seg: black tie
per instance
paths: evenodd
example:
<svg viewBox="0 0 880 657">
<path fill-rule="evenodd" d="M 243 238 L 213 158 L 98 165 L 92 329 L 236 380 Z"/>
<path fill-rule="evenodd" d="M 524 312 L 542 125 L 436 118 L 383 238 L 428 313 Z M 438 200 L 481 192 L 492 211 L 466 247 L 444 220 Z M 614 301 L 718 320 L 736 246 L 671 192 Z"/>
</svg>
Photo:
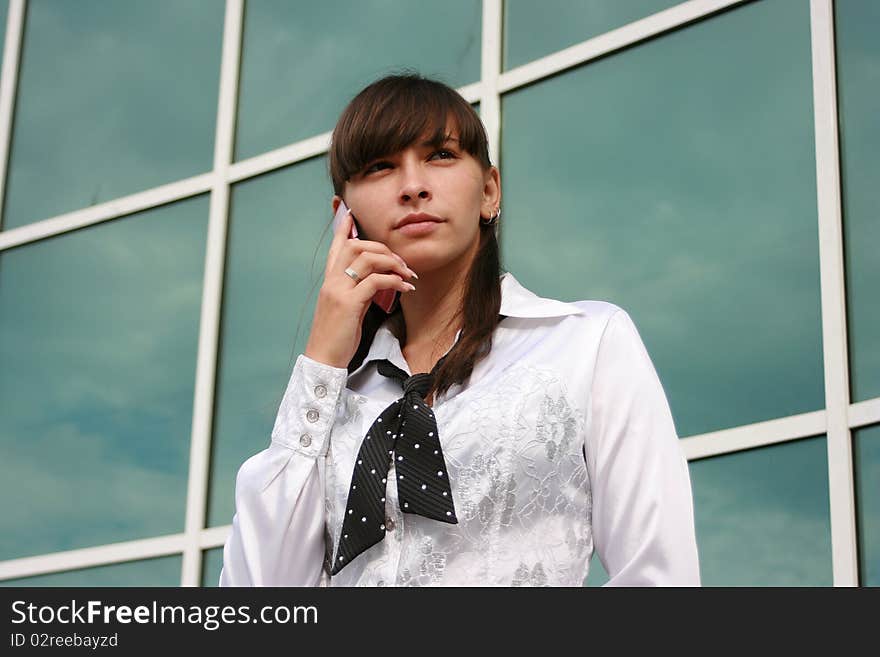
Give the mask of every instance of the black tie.
<svg viewBox="0 0 880 657">
<path fill-rule="evenodd" d="M 357 556 L 385 538 L 385 494 L 391 459 L 395 459 L 398 495 L 401 511 L 457 525 L 448 473 L 442 452 L 434 412 L 423 400 L 444 357 L 439 360 L 430 373 L 420 373 L 410 376 L 386 359 L 378 362 L 378 373 L 402 382 L 404 395 L 385 409 L 372 424 L 362 443 L 355 463 L 337 552 L 330 574 L 335 575 Z"/>
</svg>

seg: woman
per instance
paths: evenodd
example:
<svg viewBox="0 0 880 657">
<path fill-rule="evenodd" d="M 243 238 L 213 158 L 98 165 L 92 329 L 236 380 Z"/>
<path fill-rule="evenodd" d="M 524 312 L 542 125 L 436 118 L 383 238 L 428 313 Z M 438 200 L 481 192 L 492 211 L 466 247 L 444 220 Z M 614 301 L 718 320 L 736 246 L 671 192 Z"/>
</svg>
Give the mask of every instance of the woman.
<svg viewBox="0 0 880 657">
<path fill-rule="evenodd" d="M 297 359 L 274 425 L 270 446 L 245 462 L 237 475 L 234 526 L 225 547 L 221 585 L 315 586 L 388 585 L 582 585 L 595 548 L 610 577 L 608 585 L 700 585 L 689 475 L 662 386 L 629 314 L 611 303 L 587 300 L 569 303 L 538 297 L 501 270 L 496 232 L 501 200 L 500 171 L 490 164 L 484 127 L 470 105 L 449 86 L 411 74 L 385 77 L 364 89 L 345 109 L 333 133 L 329 157 L 334 213 L 343 201 L 350 209 L 335 230 L 306 350 Z M 371 300 L 387 289 L 398 293 L 390 315 Z M 361 239 L 349 238 L 354 224 Z"/>
</svg>

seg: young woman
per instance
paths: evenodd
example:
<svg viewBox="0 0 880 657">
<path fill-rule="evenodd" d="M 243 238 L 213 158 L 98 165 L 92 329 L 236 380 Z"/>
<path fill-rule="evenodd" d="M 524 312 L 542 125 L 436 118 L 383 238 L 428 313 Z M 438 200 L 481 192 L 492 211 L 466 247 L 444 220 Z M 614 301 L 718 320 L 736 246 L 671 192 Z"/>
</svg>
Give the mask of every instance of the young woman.
<svg viewBox="0 0 880 657">
<path fill-rule="evenodd" d="M 342 200 L 350 210 L 335 230 L 305 352 L 297 358 L 266 449 L 247 460 L 238 472 L 232 532 L 225 546 L 221 585 L 312 586 L 446 585 L 450 586 L 583 585 L 595 549 L 610 576 L 609 585 L 700 585 L 689 474 L 662 386 L 630 316 L 616 305 L 601 301 L 564 302 L 537 296 L 501 270 L 496 229 L 501 212 L 500 174 L 490 163 L 485 132 L 478 115 L 456 91 L 441 83 L 414 75 L 396 75 L 372 83 L 350 102 L 334 130 L 329 156 L 334 213 Z M 398 294 L 389 314 L 372 299 L 387 289 Z"/>
</svg>

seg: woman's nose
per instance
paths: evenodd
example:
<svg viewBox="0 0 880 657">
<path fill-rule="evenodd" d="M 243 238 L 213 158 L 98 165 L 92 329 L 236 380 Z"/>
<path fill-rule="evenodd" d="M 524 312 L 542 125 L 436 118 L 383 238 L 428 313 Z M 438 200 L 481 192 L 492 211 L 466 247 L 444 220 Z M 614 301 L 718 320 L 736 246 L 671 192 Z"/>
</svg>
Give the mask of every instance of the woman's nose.
<svg viewBox="0 0 880 657">
<path fill-rule="evenodd" d="M 400 191 L 400 197 L 402 201 L 407 202 L 417 198 L 427 200 L 431 198 L 431 193 L 428 184 L 422 171 L 417 166 L 404 166 L 403 171 L 404 175 Z"/>
</svg>

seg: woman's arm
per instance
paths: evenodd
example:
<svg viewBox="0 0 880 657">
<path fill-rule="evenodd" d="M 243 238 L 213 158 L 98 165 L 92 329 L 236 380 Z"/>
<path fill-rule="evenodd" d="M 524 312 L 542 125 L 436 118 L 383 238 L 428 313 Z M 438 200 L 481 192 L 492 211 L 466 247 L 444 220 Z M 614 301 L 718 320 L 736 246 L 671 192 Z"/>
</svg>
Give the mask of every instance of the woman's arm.
<svg viewBox="0 0 880 657">
<path fill-rule="evenodd" d="M 694 527 L 692 494 L 688 468 L 661 383 L 635 326 L 626 311 L 619 309 L 610 317 L 600 343 L 592 387 L 590 428 L 586 443 L 586 454 L 592 489 L 592 524 L 595 547 L 610 579 L 605 586 L 700 586 L 698 555 Z"/>
<path fill-rule="evenodd" d="M 347 380 L 347 370 L 326 365 L 300 354 L 297 359 L 275 422 L 269 447 L 246 461 L 239 470 L 236 481 L 235 501 L 236 507 L 231 533 L 224 547 L 224 561 L 220 579 L 220 586 L 318 586 L 326 583 L 323 568 L 325 549 L 325 527 L 323 465 L 338 404 Z"/>
</svg>

